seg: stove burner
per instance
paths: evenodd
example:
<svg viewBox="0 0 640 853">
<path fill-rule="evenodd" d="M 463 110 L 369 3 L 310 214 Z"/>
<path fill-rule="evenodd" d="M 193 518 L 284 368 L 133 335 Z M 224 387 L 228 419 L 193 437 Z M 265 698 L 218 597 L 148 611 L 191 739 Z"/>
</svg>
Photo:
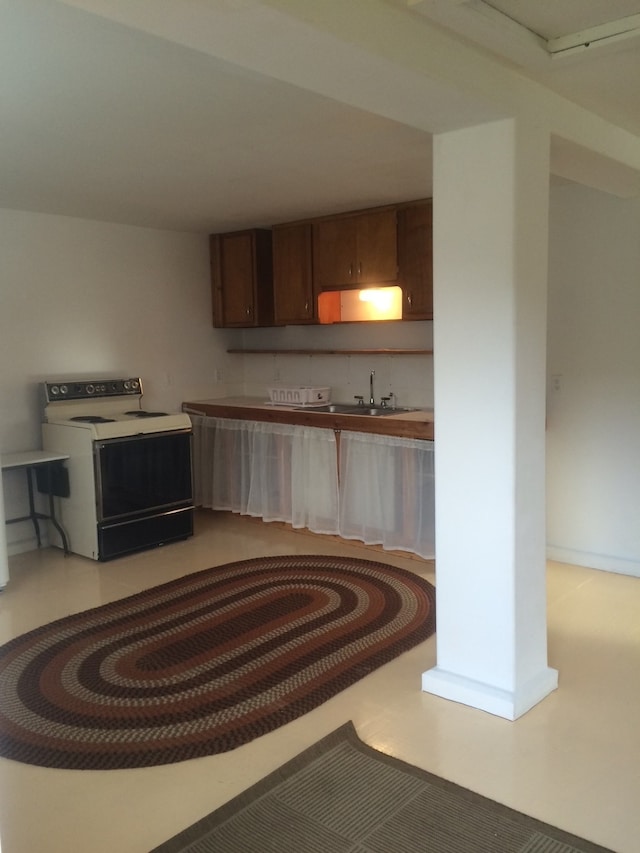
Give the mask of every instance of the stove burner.
<svg viewBox="0 0 640 853">
<path fill-rule="evenodd" d="M 164 412 L 150 412 L 142 410 L 134 410 L 130 411 L 124 413 L 128 416 L 132 416 L 141 418 L 154 417 L 165 416 L 168 414 Z"/>
<path fill-rule="evenodd" d="M 102 423 L 113 422 L 114 419 L 100 416 L 87 415 L 85 416 L 76 416 L 69 419 L 72 421 L 88 423 Z"/>
</svg>

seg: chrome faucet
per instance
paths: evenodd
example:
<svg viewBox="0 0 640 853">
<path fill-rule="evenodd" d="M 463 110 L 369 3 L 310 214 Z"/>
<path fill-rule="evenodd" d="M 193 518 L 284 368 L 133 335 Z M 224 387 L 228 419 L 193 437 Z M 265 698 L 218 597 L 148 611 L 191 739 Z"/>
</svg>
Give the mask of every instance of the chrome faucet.
<svg viewBox="0 0 640 853">
<path fill-rule="evenodd" d="M 370 395 L 369 403 L 372 407 L 375 405 L 374 392 L 374 383 L 375 371 L 370 371 Z"/>
</svg>

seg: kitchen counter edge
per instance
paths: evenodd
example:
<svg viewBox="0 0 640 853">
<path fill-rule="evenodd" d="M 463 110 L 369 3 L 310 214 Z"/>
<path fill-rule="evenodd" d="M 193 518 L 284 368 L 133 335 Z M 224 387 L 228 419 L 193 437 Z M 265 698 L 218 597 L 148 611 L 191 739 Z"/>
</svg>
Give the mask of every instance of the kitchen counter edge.
<svg viewBox="0 0 640 853">
<path fill-rule="evenodd" d="M 315 411 L 312 407 L 302 410 L 272 405 L 261 400 L 253 398 L 236 397 L 184 402 L 181 409 L 187 413 L 215 417 L 240 419 L 333 429 L 424 440 L 434 440 L 433 412 L 426 410 L 380 416 L 339 414 Z"/>
</svg>

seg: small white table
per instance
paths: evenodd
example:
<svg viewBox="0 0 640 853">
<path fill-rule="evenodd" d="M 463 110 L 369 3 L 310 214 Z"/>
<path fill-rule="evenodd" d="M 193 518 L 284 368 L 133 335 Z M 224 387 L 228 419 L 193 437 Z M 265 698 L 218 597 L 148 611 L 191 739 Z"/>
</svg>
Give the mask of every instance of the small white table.
<svg viewBox="0 0 640 853">
<path fill-rule="evenodd" d="M 69 553 L 69 547 L 66 533 L 55 515 L 53 479 L 53 470 L 56 465 L 68 460 L 68 455 L 39 450 L 28 451 L 4 454 L 0 457 L 2 471 L 21 467 L 26 470 L 29 504 L 29 515 L 5 520 L 5 524 L 9 524 L 31 520 L 35 529 L 38 547 L 41 547 L 39 520 L 49 519 L 60 534 L 65 555 Z M 46 479 L 46 490 L 49 500 L 49 514 L 44 514 L 35 510 L 34 495 L 32 471 L 44 467 Z"/>
</svg>

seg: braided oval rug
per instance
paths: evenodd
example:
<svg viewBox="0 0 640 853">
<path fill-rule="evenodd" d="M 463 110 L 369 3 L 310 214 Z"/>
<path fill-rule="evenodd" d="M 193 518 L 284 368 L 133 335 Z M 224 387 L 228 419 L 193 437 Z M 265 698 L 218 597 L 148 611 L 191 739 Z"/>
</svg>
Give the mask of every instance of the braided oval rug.
<svg viewBox="0 0 640 853">
<path fill-rule="evenodd" d="M 167 764 L 231 750 L 306 713 L 388 661 L 429 637 L 435 630 L 435 588 L 409 571 L 369 560 L 311 555 L 262 558 L 232 563 L 195 573 L 118 601 L 62 619 L 29 632 L 0 647 L 0 755 L 24 763 L 66 769 L 118 769 Z"/>
</svg>

